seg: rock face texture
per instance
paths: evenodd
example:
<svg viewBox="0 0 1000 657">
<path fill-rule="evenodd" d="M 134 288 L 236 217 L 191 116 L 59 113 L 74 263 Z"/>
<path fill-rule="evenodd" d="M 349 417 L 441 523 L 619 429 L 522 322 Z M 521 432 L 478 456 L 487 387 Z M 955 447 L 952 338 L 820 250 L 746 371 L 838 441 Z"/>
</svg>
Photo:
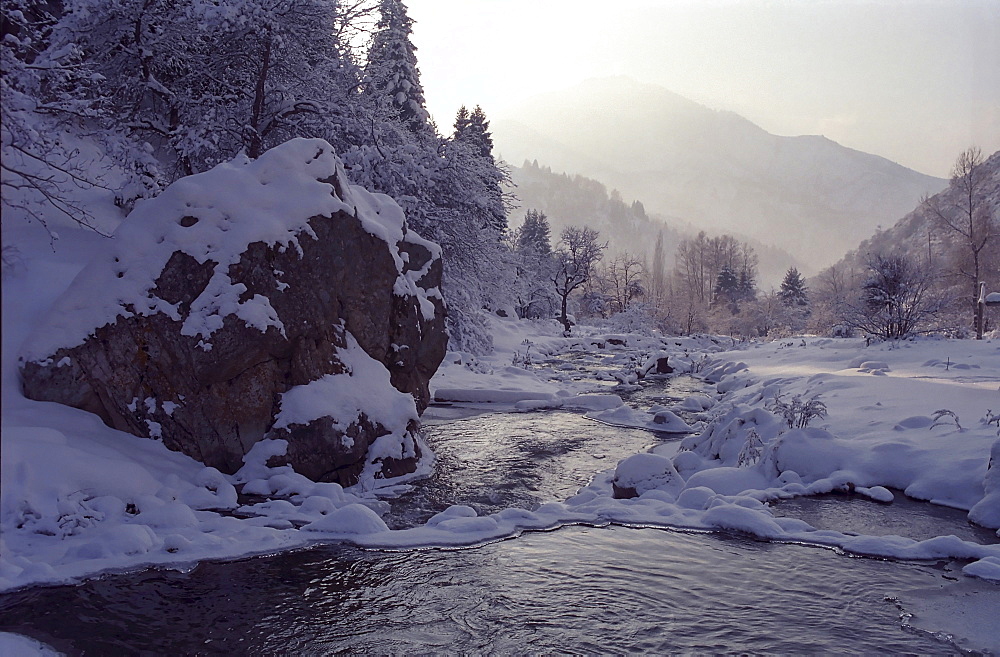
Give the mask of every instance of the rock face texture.
<svg viewBox="0 0 1000 657">
<path fill-rule="evenodd" d="M 225 472 L 234 473 L 253 444 L 266 437 L 288 440 L 287 461 L 311 479 L 352 485 L 362 476 L 387 477 L 413 471 L 421 452 L 415 435 L 419 416 L 429 401 L 428 382 L 446 353 L 443 304 L 438 287 L 441 279 L 440 249 L 406 229 L 402 211 L 388 198 L 348 184 L 339 160 L 325 141 L 299 139 L 271 150 L 255 161 L 237 160 L 179 181 L 155 199 L 143 203 L 122 223 L 107 251 L 82 271 L 20 354 L 25 396 L 38 400 L 55 401 L 96 413 L 110 426 L 133 434 L 160 439 L 169 447 Z"/>
</svg>

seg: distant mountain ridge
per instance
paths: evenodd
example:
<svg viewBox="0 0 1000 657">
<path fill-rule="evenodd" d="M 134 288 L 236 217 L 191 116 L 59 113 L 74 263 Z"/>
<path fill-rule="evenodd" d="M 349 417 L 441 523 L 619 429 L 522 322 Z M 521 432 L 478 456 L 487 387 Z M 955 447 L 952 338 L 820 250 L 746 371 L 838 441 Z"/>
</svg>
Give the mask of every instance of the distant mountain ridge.
<svg viewBox="0 0 1000 657">
<path fill-rule="evenodd" d="M 540 95 L 491 123 L 497 152 L 510 163 L 536 159 L 555 170 L 585 175 L 620 190 L 624 197 L 641 199 L 650 212 L 677 217 L 708 230 L 742 233 L 790 252 L 809 263 L 810 274 L 834 262 L 880 225 L 888 225 L 913 208 L 922 197 L 945 189 L 946 181 L 913 171 L 884 158 L 850 149 L 821 136 L 782 137 L 771 134 L 735 113 L 710 109 L 659 87 L 617 77 L 590 80 L 567 90 Z"/>
<path fill-rule="evenodd" d="M 662 237 L 666 271 L 673 270 L 676 247 L 682 240 L 697 236 L 698 228 L 661 215 L 648 215 L 640 198 L 627 203 L 616 190 L 609 191 L 601 182 L 583 176 L 554 173 L 551 168 L 537 163 L 525 162 L 521 167 L 509 165 L 519 208 L 512 216 L 511 225 L 516 227 L 522 222 L 524 213 L 531 208 L 546 213 L 551 229 L 550 238 L 553 243 L 557 242 L 563 229 L 570 226 L 585 226 L 600 231 L 601 240 L 609 243 L 609 257 L 625 252 L 645 258 L 651 263 L 657 238 Z M 803 268 L 803 264 L 785 251 L 738 233 L 733 236 L 741 240 L 749 240 L 760 258 L 758 284 L 764 289 L 778 285 L 789 266 Z"/>
</svg>

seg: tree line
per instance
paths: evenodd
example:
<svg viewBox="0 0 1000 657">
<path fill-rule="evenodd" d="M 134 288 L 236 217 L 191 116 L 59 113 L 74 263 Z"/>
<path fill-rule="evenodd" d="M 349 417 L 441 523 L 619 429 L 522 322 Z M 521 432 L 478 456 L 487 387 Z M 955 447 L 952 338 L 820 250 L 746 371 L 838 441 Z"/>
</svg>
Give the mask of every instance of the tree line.
<svg viewBox="0 0 1000 657">
<path fill-rule="evenodd" d="M 758 258 L 753 246 L 730 235 L 708 236 L 705 231 L 672 244 L 673 267 L 668 264 L 662 231 L 651 252 L 611 251 L 595 229 L 568 225 L 552 246 L 548 219 L 542 211 L 528 210 L 523 225 L 512 233 L 511 248 L 519 262 L 516 282 L 517 312 L 522 317 L 558 317 L 568 332 L 573 319 L 609 320 L 622 329 L 655 329 L 674 334 L 710 332 L 742 337 L 772 338 L 804 332 L 835 336 L 858 335 L 894 339 L 928 331 L 967 336 L 977 328 L 978 281 L 1000 289 L 1000 225 L 998 221 L 1000 154 L 987 161 L 976 148 L 962 153 L 956 161 L 949 190 L 924 200 L 914 214 L 882 238 L 863 243 L 860 251 L 808 281 L 795 266 L 788 267 L 778 289 L 761 290 L 757 282 Z M 924 232 L 928 236 L 925 256 L 898 238 L 900 233 Z"/>
</svg>

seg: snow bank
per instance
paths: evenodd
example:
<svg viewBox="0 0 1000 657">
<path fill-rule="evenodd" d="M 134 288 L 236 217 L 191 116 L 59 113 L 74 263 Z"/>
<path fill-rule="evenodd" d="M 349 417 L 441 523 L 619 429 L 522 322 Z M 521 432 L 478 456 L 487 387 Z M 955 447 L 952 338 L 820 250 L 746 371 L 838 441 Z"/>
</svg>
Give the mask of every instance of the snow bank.
<svg viewBox="0 0 1000 657">
<path fill-rule="evenodd" d="M 0 632 L 0 653 L 8 657 L 55 657 L 61 654 L 50 647 L 26 636 L 5 632 Z"/>
</svg>

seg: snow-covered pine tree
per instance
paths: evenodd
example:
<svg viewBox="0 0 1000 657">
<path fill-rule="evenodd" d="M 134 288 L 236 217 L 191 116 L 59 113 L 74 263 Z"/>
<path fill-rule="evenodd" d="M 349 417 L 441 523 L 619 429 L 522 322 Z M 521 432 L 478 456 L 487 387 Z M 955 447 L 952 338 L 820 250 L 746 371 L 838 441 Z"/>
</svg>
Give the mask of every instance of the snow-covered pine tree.
<svg viewBox="0 0 1000 657">
<path fill-rule="evenodd" d="M 454 125 L 454 139 L 462 139 L 470 126 L 470 115 L 465 105 L 462 105 L 457 113 Z"/>
<path fill-rule="evenodd" d="M 413 23 L 402 0 L 381 0 L 379 7 L 380 16 L 368 55 L 366 90 L 368 94 L 388 101 L 394 109 L 397 117 L 412 133 L 430 130 L 429 117 L 417 65 L 416 48 L 410 39 Z"/>
<path fill-rule="evenodd" d="M 557 300 L 549 280 L 553 266 L 552 249 L 550 239 L 550 228 L 545 214 L 530 208 L 526 214 L 524 223 L 514 233 L 512 243 L 516 267 L 515 294 L 517 302 L 517 312 L 520 317 L 534 319 L 550 317 L 556 313 Z"/>
<path fill-rule="evenodd" d="M 552 251 L 550 237 L 550 228 L 546 214 L 530 208 L 526 213 L 524 222 L 518 232 L 516 243 L 518 250 L 527 251 L 532 251 L 538 254 L 546 256 L 550 255 Z"/>
<path fill-rule="evenodd" d="M 491 153 L 484 157 L 476 145 L 455 136 L 444 138 L 434 133 L 433 129 L 411 131 L 411 124 L 402 119 L 391 104 L 374 102 L 366 106 L 371 139 L 346 152 L 344 159 L 350 175 L 356 182 L 390 195 L 406 210 L 408 224 L 420 234 L 441 244 L 443 251 L 444 281 L 441 288 L 448 308 L 448 327 L 453 349 L 481 353 L 491 351 L 492 344 L 482 311 L 495 311 L 514 307 L 512 253 L 505 246 L 507 198 L 502 188 L 510 182 L 506 171 L 495 163 Z M 464 124 L 461 110 L 456 120 L 457 129 Z M 371 101 L 373 96 L 365 93 L 364 98 Z"/>
<path fill-rule="evenodd" d="M 471 115 L 463 105 L 458 112 L 455 123 L 454 141 L 465 148 L 473 158 L 480 160 L 474 164 L 481 178 L 483 188 L 487 196 L 483 199 L 488 213 L 488 221 L 501 236 L 507 229 L 506 209 L 504 199 L 503 185 L 510 181 L 508 172 L 497 165 L 492 153 L 493 143 L 489 129 L 489 123 L 481 107 L 477 105 Z"/>
<path fill-rule="evenodd" d="M 716 283 L 713 291 L 715 303 L 734 303 L 741 298 L 741 288 L 739 276 L 728 266 L 724 266 L 718 273 L 716 279 Z"/>
<path fill-rule="evenodd" d="M 805 280 L 795 266 L 788 269 L 780 286 L 779 294 L 783 304 L 787 306 L 808 306 L 808 289 L 805 283 Z"/>
<path fill-rule="evenodd" d="M 748 269 L 742 269 L 740 273 L 739 288 L 739 299 L 742 301 L 752 301 L 756 299 L 757 293 L 755 275 L 753 271 Z"/>
<path fill-rule="evenodd" d="M 486 117 L 484 111 L 477 105 L 469 117 L 469 123 L 466 135 L 463 139 L 473 144 L 478 148 L 480 156 L 486 158 L 492 158 L 493 144 L 492 135 L 489 131 L 489 122 Z"/>
</svg>

